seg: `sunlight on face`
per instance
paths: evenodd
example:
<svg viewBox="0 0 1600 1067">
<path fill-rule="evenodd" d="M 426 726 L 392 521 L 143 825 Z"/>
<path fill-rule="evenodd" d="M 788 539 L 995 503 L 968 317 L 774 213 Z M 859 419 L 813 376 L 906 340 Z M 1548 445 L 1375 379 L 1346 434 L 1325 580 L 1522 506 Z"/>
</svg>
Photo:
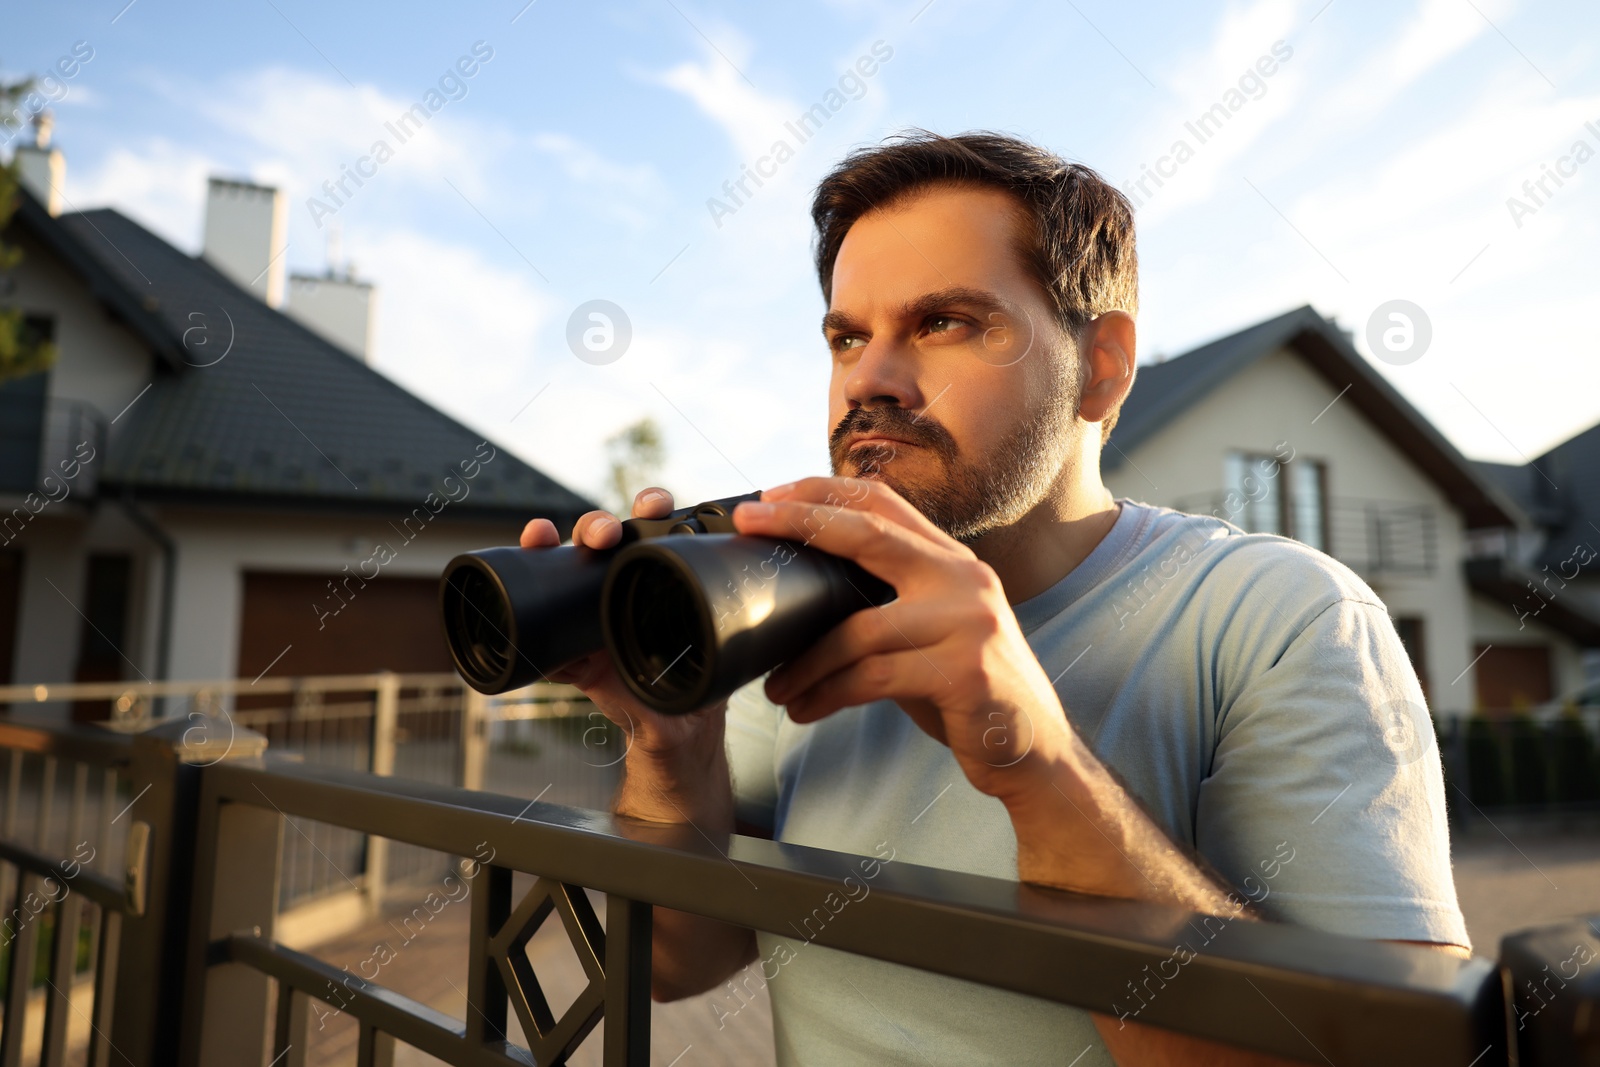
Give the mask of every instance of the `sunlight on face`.
<svg viewBox="0 0 1600 1067">
<path fill-rule="evenodd" d="M 1007 194 L 994 189 L 945 185 L 864 216 L 849 229 L 834 266 L 832 302 L 823 324 L 833 361 L 830 391 L 830 453 L 835 473 L 878 478 L 894 487 L 948 534 L 968 541 L 1015 521 L 1045 498 L 1071 454 L 1077 391 L 1076 353 L 1055 320 L 1047 294 L 1027 272 L 1016 250 L 1019 205 Z"/>
</svg>

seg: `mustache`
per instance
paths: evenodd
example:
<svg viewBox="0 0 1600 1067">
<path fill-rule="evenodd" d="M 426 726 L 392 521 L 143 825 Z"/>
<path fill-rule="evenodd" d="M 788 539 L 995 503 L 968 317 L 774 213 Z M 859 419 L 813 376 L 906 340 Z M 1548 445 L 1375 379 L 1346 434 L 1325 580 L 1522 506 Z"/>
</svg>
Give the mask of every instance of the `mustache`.
<svg viewBox="0 0 1600 1067">
<path fill-rule="evenodd" d="M 837 460 L 844 458 L 847 438 L 851 435 L 880 433 L 926 447 L 947 459 L 954 458 L 957 452 L 957 446 L 951 434 L 938 422 L 899 407 L 858 408 L 846 413 L 831 433 L 829 441 L 830 454 Z"/>
</svg>

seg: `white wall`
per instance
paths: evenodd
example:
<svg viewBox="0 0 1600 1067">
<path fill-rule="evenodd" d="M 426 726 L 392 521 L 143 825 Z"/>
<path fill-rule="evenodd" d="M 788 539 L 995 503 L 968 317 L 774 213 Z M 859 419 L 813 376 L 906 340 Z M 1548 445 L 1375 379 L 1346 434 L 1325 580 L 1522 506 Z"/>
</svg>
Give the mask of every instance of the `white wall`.
<svg viewBox="0 0 1600 1067">
<path fill-rule="evenodd" d="M 54 316 L 58 357 L 50 375 L 50 396 L 88 402 L 98 409 L 109 425 L 152 379 L 155 358 L 126 327 L 113 320 L 84 287 L 82 282 L 29 236 L 18 241 L 25 258 L 12 274 L 18 286 L 10 301 L 27 312 Z M 112 435 L 119 433 L 128 423 L 126 419 L 109 429 Z"/>
<path fill-rule="evenodd" d="M 1434 711 L 1441 713 L 1471 710 L 1474 687 L 1467 587 L 1461 568 L 1465 533 L 1460 516 L 1444 495 L 1347 397 L 1335 402 L 1339 392 L 1289 349 L 1267 355 L 1202 398 L 1128 454 L 1128 458 L 1104 479 L 1115 495 L 1167 506 L 1194 494 L 1218 491 L 1224 486 L 1224 455 L 1237 449 L 1271 455 L 1284 442 L 1296 458 L 1325 460 L 1329 498 L 1357 498 L 1431 505 L 1437 514 L 1437 569 L 1427 577 L 1374 576 L 1367 579 L 1394 615 L 1415 615 L 1424 618 L 1425 654 Z"/>
<path fill-rule="evenodd" d="M 449 560 L 465 550 L 516 542 L 520 523 L 449 522 L 447 509 L 408 543 L 387 524 L 390 516 L 326 517 L 256 512 L 226 512 L 163 508 L 158 519 L 179 544 L 172 638 L 171 677 L 178 679 L 233 677 L 237 670 L 244 571 L 273 571 L 335 574 L 348 564 L 352 569 L 371 556 L 375 541 L 386 541 L 398 554 L 383 570 L 382 574 L 436 578 Z M 392 518 L 396 524 L 407 513 L 397 505 Z"/>
<path fill-rule="evenodd" d="M 73 497 L 47 504 L 8 547 L 21 549 L 24 555 L 17 644 L 14 659 L 14 684 L 59 683 L 73 679 L 82 632 L 87 558 L 91 553 L 116 553 L 130 555 L 133 565 L 128 631 L 120 650 L 128 661 L 126 675 L 132 678 L 157 678 L 155 617 L 149 609 L 154 602 L 147 592 L 159 580 L 160 560 L 151 543 L 131 524 L 119 508 L 103 504 L 91 509 Z"/>
<path fill-rule="evenodd" d="M 1520 620 L 1515 608 L 1475 593 L 1471 597 L 1471 628 L 1476 642 L 1503 646 L 1544 645 L 1551 649 L 1554 696 L 1559 699 L 1581 687 L 1585 680 L 1583 650 L 1563 635 L 1532 618 Z"/>
</svg>

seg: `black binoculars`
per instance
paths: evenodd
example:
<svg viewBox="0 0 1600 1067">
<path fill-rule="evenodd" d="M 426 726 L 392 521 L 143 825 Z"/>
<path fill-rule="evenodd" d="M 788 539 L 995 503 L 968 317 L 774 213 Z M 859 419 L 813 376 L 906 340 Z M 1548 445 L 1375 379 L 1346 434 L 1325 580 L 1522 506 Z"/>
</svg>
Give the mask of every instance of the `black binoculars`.
<svg viewBox="0 0 1600 1067">
<path fill-rule="evenodd" d="M 603 551 L 580 546 L 527 550 L 516 547 L 492 547 L 456 556 L 443 572 L 440 592 L 445 631 L 455 665 L 466 682 L 480 693 L 493 694 L 524 686 L 586 654 L 605 648 L 624 683 L 646 705 L 665 714 L 685 714 L 723 699 L 739 687 L 800 654 L 855 611 L 894 599 L 894 589 L 852 562 L 797 542 L 736 534 L 731 515 L 738 502 L 759 500 L 758 493 L 702 503 L 658 519 L 628 519 L 619 545 Z"/>
</svg>

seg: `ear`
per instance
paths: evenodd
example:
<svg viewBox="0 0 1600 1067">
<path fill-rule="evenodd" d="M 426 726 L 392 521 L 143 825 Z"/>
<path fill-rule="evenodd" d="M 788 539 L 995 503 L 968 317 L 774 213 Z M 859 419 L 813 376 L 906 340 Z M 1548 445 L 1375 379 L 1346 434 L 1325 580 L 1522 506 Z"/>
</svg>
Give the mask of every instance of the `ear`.
<svg viewBox="0 0 1600 1067">
<path fill-rule="evenodd" d="M 1125 311 L 1109 311 L 1093 319 L 1080 330 L 1078 344 L 1084 372 L 1078 411 L 1079 417 L 1088 422 L 1101 423 L 1119 409 L 1133 384 L 1136 367 L 1136 327 L 1134 319 Z"/>
</svg>

